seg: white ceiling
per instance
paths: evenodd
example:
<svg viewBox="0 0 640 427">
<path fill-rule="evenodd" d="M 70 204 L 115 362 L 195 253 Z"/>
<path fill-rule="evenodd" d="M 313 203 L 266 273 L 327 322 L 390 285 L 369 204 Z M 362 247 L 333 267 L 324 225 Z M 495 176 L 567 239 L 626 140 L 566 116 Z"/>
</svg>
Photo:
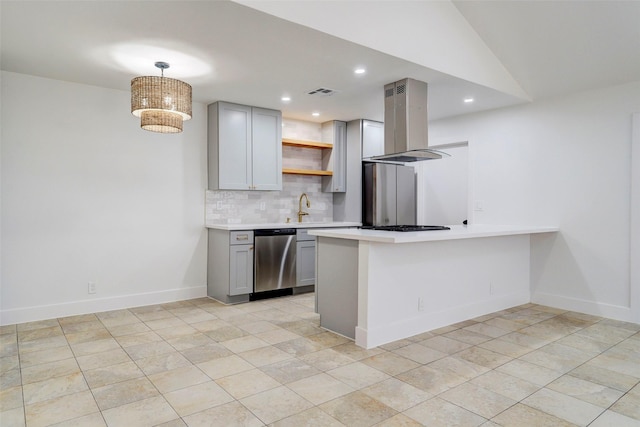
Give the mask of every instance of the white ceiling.
<svg viewBox="0 0 640 427">
<path fill-rule="evenodd" d="M 163 60 L 173 65 L 164 75 L 184 80 L 193 86 L 194 101 L 206 103 L 222 100 L 282 110 L 285 117 L 322 122 L 333 119 L 348 120 L 359 118 L 382 120 L 382 85 L 409 76 L 429 83 L 429 114 L 432 119 L 495 108 L 566 93 L 640 80 L 640 1 L 574 1 L 460 1 L 450 2 L 360 1 L 265 1 L 251 7 L 226 1 L 1 1 L 1 66 L 3 70 L 128 91 L 131 78 L 140 75 L 157 75 L 153 62 Z M 412 19 L 399 19 L 395 28 L 381 25 L 373 17 L 392 6 L 400 10 L 412 8 Z M 305 93 L 318 87 L 327 87 L 339 91 L 331 97 L 310 96 Z M 339 19 L 322 19 L 322 13 L 310 15 L 312 9 L 331 14 L 344 10 Z M 445 26 L 419 25 L 433 14 Z M 352 70 L 359 65 L 367 68 L 367 73 L 356 77 Z M 469 95 L 477 100 L 469 106 L 461 101 Z M 284 94 L 293 98 L 288 104 L 279 100 Z M 317 119 L 310 116 L 313 110 L 322 113 Z M 393 46 L 394 37 L 405 42 Z M 277 12 L 284 5 L 287 13 Z"/>
<path fill-rule="evenodd" d="M 531 97 L 537 99 L 630 82 L 640 80 L 640 0 L 618 1 L 581 1 L 454 1 L 455 5 L 493 52 Z"/>
</svg>

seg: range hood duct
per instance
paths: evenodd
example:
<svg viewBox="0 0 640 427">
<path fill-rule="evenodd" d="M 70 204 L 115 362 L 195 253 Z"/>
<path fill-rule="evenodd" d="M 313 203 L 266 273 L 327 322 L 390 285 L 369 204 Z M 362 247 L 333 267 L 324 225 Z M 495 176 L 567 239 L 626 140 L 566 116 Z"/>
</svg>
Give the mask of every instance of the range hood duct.
<svg viewBox="0 0 640 427">
<path fill-rule="evenodd" d="M 401 163 L 437 159 L 441 159 L 446 153 L 439 152 L 428 148 L 427 101 L 427 83 L 408 78 L 384 85 L 385 96 L 384 101 L 385 105 L 384 116 L 384 139 L 385 155 L 375 156 L 370 160 L 375 160 Z"/>
</svg>

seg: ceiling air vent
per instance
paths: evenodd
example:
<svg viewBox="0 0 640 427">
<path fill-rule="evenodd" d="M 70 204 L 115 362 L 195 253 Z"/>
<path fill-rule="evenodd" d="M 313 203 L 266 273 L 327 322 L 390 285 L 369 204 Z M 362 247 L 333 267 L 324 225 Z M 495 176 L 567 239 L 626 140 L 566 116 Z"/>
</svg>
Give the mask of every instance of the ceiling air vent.
<svg viewBox="0 0 640 427">
<path fill-rule="evenodd" d="M 308 92 L 308 96 L 309 95 L 330 96 L 336 93 L 337 93 L 337 91 L 327 88 L 321 87 L 316 89 L 315 89 Z"/>
</svg>

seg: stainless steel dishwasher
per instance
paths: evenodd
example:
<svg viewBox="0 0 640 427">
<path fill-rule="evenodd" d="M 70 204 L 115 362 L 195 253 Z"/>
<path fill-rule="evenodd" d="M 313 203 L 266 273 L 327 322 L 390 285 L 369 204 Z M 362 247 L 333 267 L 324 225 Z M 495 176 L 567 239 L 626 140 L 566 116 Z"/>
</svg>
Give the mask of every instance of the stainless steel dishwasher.
<svg viewBox="0 0 640 427">
<path fill-rule="evenodd" d="M 296 283 L 296 230 L 292 228 L 288 229 L 276 229 L 254 230 L 255 258 L 255 270 L 254 293 L 293 288 Z"/>
</svg>

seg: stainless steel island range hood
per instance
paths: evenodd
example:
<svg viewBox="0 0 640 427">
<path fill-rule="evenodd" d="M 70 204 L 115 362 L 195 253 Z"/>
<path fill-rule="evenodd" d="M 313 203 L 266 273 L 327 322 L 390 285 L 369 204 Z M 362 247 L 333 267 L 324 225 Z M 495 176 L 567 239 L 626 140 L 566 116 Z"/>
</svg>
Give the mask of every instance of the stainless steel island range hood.
<svg viewBox="0 0 640 427">
<path fill-rule="evenodd" d="M 408 78 L 384 86 L 385 99 L 384 126 L 384 140 L 385 154 L 371 158 L 373 160 L 404 163 L 442 158 L 443 153 L 428 148 L 427 101 L 427 83 Z"/>
</svg>

